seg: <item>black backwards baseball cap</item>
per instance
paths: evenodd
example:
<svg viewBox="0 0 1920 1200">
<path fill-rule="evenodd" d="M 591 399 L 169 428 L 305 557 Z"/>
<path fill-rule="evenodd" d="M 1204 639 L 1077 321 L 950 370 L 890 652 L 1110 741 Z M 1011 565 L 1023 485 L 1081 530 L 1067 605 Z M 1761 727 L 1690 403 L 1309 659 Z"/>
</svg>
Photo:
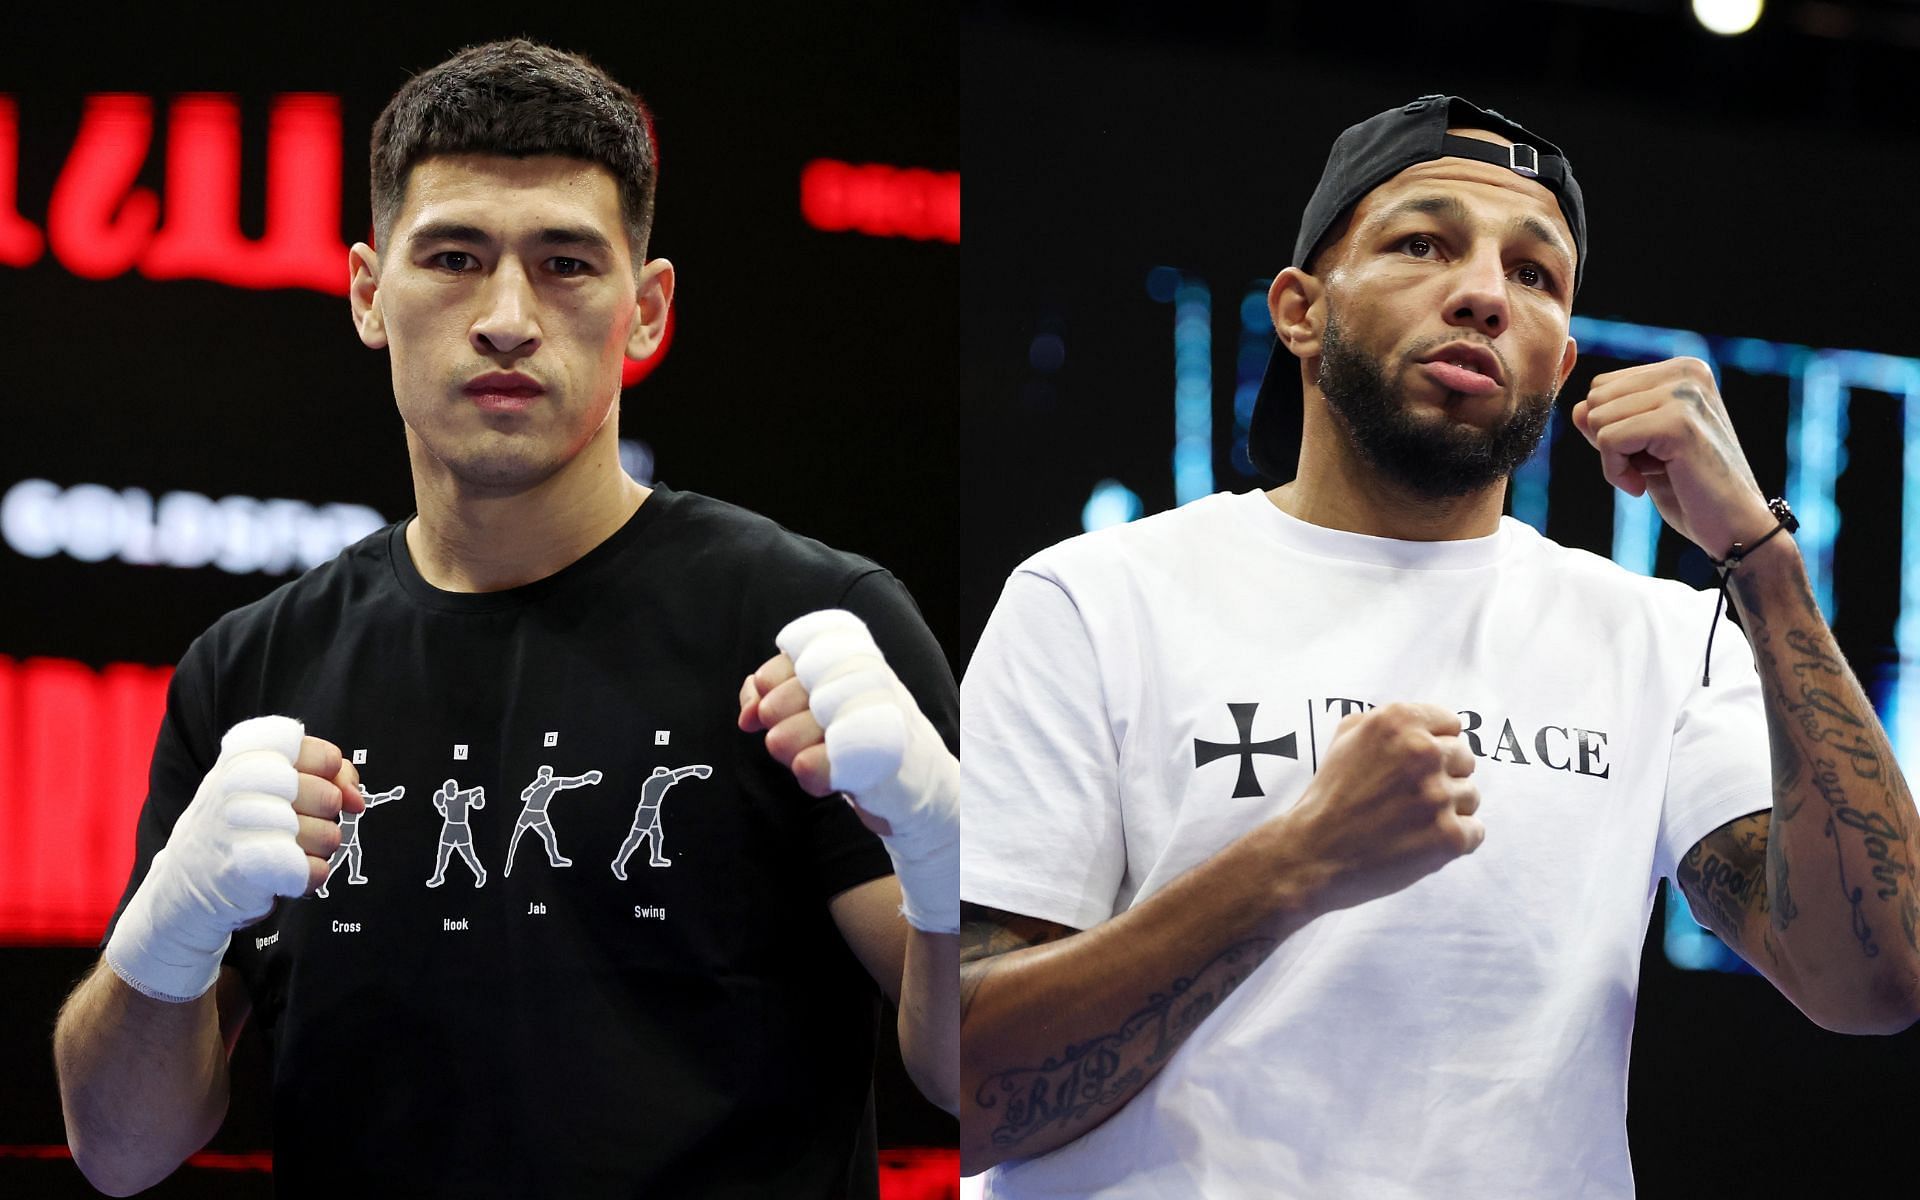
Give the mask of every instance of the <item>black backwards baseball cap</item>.
<svg viewBox="0 0 1920 1200">
<path fill-rule="evenodd" d="M 1321 177 L 1304 213 L 1290 264 L 1307 270 L 1314 251 L 1326 234 L 1365 195 L 1410 166 L 1446 157 L 1464 158 L 1502 166 L 1544 185 L 1555 195 L 1572 234 L 1576 250 L 1575 295 L 1587 264 L 1587 235 L 1582 192 L 1561 149 L 1500 114 L 1456 96 L 1427 95 L 1349 127 L 1336 139 Z M 1289 424 L 1275 411 L 1299 396 L 1299 362 L 1283 343 L 1276 342 L 1264 373 L 1249 426 L 1248 453 L 1255 468 L 1271 478 L 1291 476 Z M 1512 141 L 1511 147 L 1447 133 L 1449 128 L 1469 128 L 1495 133 Z"/>
</svg>

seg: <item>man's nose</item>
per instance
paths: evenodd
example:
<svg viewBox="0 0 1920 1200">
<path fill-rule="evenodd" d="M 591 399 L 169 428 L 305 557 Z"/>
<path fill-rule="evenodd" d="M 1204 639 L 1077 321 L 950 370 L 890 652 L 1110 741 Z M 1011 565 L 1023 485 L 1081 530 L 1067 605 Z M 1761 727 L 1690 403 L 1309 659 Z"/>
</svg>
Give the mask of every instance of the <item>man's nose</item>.
<svg viewBox="0 0 1920 1200">
<path fill-rule="evenodd" d="M 1452 274 L 1451 288 L 1445 304 L 1445 319 L 1448 324 L 1476 330 L 1491 338 L 1503 332 L 1510 320 L 1506 283 L 1505 265 L 1496 247 L 1477 248 L 1468 256 L 1458 261 Z"/>
<path fill-rule="evenodd" d="M 469 331 L 475 347 L 483 353 L 511 354 L 528 354 L 538 347 L 540 336 L 536 303 L 531 284 L 523 269 L 511 260 L 503 260 L 487 279 L 484 287 L 481 311 Z"/>
</svg>

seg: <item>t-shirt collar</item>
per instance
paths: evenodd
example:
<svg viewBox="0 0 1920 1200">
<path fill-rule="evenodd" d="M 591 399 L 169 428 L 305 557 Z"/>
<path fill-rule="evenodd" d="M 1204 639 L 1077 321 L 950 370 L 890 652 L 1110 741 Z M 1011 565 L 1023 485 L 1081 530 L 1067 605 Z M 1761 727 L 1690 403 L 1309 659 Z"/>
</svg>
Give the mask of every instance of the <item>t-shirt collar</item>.
<svg viewBox="0 0 1920 1200">
<path fill-rule="evenodd" d="M 388 559 L 397 582 L 410 598 L 438 611 L 489 612 L 515 608 L 541 597 L 586 585 L 618 559 L 626 548 L 641 538 L 643 531 L 672 507 L 676 493 L 656 482 L 649 497 L 621 527 L 574 562 L 551 575 L 518 587 L 482 593 L 451 592 L 436 588 L 421 575 L 412 560 L 404 533 L 413 515 L 396 523 L 387 530 Z"/>
<path fill-rule="evenodd" d="M 1233 498 L 1244 514 L 1267 536 L 1291 549 L 1314 556 L 1409 570 L 1456 570 L 1483 567 L 1497 562 L 1510 548 L 1514 522 L 1504 516 L 1494 534 L 1476 538 L 1435 541 L 1408 541 L 1374 536 L 1326 527 L 1303 521 L 1280 509 L 1263 491 L 1255 490 Z"/>
</svg>

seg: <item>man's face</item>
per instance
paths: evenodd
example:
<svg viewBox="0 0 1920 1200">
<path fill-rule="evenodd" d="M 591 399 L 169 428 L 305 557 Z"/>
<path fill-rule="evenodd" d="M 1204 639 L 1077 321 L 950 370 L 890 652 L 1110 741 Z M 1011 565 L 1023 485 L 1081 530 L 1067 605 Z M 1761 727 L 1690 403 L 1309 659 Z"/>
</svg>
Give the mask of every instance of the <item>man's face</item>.
<svg viewBox="0 0 1920 1200">
<path fill-rule="evenodd" d="M 1574 268 L 1571 233 L 1551 191 L 1503 167 L 1450 157 L 1410 167 L 1360 200 L 1343 235 L 1319 257 L 1326 314 L 1316 382 L 1361 457 L 1415 494 L 1436 498 L 1464 495 L 1502 479 L 1530 455 L 1545 428 L 1556 395 L 1574 361 L 1568 331 Z"/>
<path fill-rule="evenodd" d="M 395 395 L 417 461 L 423 452 L 474 492 L 508 495 L 538 484 L 574 458 L 604 425 L 617 399 L 627 342 L 637 320 L 636 274 L 623 225 L 616 182 L 605 168 L 568 157 L 467 155 L 430 158 L 415 165 L 380 262 L 375 297 L 383 339 L 390 351 Z"/>
</svg>

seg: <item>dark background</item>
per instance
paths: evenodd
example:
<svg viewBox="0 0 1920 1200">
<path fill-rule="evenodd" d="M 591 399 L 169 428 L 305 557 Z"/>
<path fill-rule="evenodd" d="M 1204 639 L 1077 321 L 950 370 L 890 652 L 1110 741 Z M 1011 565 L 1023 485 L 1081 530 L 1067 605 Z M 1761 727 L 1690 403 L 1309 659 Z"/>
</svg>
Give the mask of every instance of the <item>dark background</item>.
<svg viewBox="0 0 1920 1200">
<path fill-rule="evenodd" d="M 969 654 L 1007 574 L 1023 557 L 1081 530 L 1081 508 L 1097 480 L 1115 478 L 1140 495 L 1149 514 L 1172 505 L 1173 306 L 1150 298 L 1144 281 L 1155 266 L 1203 279 L 1213 291 L 1214 488 L 1272 486 L 1236 469 L 1229 446 L 1241 295 L 1287 265 L 1300 215 L 1334 138 L 1344 126 L 1428 92 L 1454 92 L 1506 113 L 1567 149 L 1585 191 L 1593 241 L 1577 314 L 1808 345 L 1920 356 L 1912 280 L 1920 262 L 1911 215 L 1920 173 L 1920 132 L 1911 104 L 1920 67 L 1915 5 L 1772 3 L 1753 34 L 1721 40 L 1696 26 L 1683 3 L 1113 4 L 1096 19 L 1066 3 L 969 3 L 962 6 L 963 142 L 969 206 L 962 309 L 963 456 L 968 480 L 962 529 L 961 652 Z M 1676 969 L 1653 937 L 1645 956 L 1630 1089 L 1630 1131 L 1641 1195 L 1851 1195 L 1916 1127 L 1920 1029 L 1892 1038 L 1847 1038 L 1818 1031 L 1758 977 Z M 1856 391 L 1834 562 L 1839 637 L 1851 662 L 1876 692 L 1891 672 L 1899 571 L 1901 426 L 1896 402 Z M 1555 443 L 1548 534 L 1607 555 L 1613 503 L 1590 450 L 1576 434 Z M 1727 374 L 1726 397 L 1763 489 L 1778 495 L 1785 477 L 1785 381 Z M 1660 541 L 1658 570 L 1705 583 L 1699 558 L 1668 533 Z M 1584 359 L 1560 399 L 1560 419 L 1598 371 L 1623 364 Z M 1036 362 L 1034 340 L 1047 334 L 1065 349 Z"/>
<path fill-rule="evenodd" d="M 638 4 L 579 9 L 490 3 L 325 10 L 324 15 L 232 18 L 205 7 L 133 17 L 91 6 L 35 6 L 29 32 L 20 13 L 0 48 L 0 88 L 20 109 L 19 211 L 40 227 L 89 93 L 139 92 L 156 105 L 155 139 L 139 184 L 164 193 L 165 106 L 180 92 L 236 93 L 244 114 L 242 216 L 249 237 L 264 224 L 266 113 L 275 94 L 308 90 L 343 95 L 345 242 L 368 236 L 366 141 L 376 114 L 405 78 L 467 44 L 523 33 L 587 54 L 646 99 L 655 115 L 662 167 L 651 254 L 672 259 L 678 272 L 674 342 L 656 371 L 624 395 L 621 435 L 648 443 L 664 482 L 745 505 L 830 544 L 871 556 L 904 579 L 943 644 L 957 645 L 957 246 L 814 230 L 800 218 L 799 171 L 811 158 L 958 170 L 958 53 L 951 10 L 852 2 L 786 5 Z M 351 330 L 345 298 L 301 291 L 248 291 L 200 281 L 81 280 L 46 254 L 30 269 L 0 268 L 0 310 L 9 343 L 0 491 L 24 478 L 125 487 L 367 504 L 391 520 L 413 510 L 407 464 L 384 354 L 365 351 Z M 0 545 L 0 655 L 170 665 L 212 620 L 289 577 L 22 557 Z M 0 950 L 0 1146 L 63 1143 L 47 1040 L 58 1001 L 95 958 L 92 948 L 13 948 Z M 919 1102 L 895 1068 L 881 1082 L 882 1144 L 951 1144 L 952 1122 Z M 251 1151 L 265 1147 L 264 1066 L 256 1047 L 242 1045 L 230 1124 L 212 1148 Z M 0 1195 L 84 1194 L 71 1164 L 0 1158 Z M 263 1176 L 187 1170 L 155 1194 L 264 1195 Z M 125 797 L 130 824 L 141 797 Z"/>
</svg>

